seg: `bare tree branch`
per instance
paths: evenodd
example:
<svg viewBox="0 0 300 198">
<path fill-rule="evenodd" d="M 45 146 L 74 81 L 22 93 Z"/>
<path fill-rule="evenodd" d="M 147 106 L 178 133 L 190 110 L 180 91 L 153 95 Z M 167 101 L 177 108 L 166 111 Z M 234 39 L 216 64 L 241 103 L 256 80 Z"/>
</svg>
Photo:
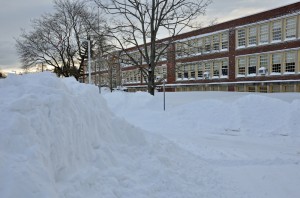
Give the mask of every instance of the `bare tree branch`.
<svg viewBox="0 0 300 198">
<path fill-rule="evenodd" d="M 173 42 L 172 38 L 181 33 L 186 27 L 192 27 L 192 22 L 200 16 L 204 14 L 207 6 L 211 3 L 211 0 L 105 0 L 94 0 L 98 6 L 104 10 L 107 14 L 115 16 L 110 25 L 111 28 L 107 36 L 112 37 L 117 44 L 116 46 L 120 51 L 120 62 L 125 62 L 139 69 L 143 75 L 148 87 L 148 92 L 154 95 L 154 91 L 156 86 L 154 72 L 156 67 L 165 55 L 167 50 Z M 162 36 L 165 37 L 169 37 L 169 39 L 160 40 Z M 134 55 L 137 51 L 138 56 Z"/>
<path fill-rule="evenodd" d="M 98 29 L 99 21 L 96 14 L 91 11 L 88 6 L 87 3 L 79 0 L 55 0 L 54 3 L 55 12 L 46 14 L 32 22 L 33 30 L 27 33 L 24 31 L 17 40 L 16 46 L 22 62 L 25 68 L 33 66 L 38 62 L 42 62 L 54 68 L 54 72 L 59 76 L 73 76 L 78 80 L 83 75 L 82 71 L 86 63 L 87 55 L 87 46 L 82 44 L 81 38 L 88 39 L 93 33 L 93 39 L 91 42 L 92 49 L 100 48 L 99 40 L 102 42 L 100 46 L 105 46 L 105 39 L 103 35 L 97 31 L 97 34 L 94 34 Z M 103 20 L 101 20 L 101 25 L 104 26 L 105 24 Z"/>
</svg>

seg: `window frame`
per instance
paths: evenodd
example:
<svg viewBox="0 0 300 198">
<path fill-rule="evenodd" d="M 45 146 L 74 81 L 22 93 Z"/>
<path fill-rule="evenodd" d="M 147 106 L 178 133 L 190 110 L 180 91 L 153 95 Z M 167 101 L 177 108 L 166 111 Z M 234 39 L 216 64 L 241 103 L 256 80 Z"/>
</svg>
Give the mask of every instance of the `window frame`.
<svg viewBox="0 0 300 198">
<path fill-rule="evenodd" d="M 255 26 L 251 26 L 253 27 L 249 27 L 248 30 L 248 46 L 256 46 L 257 44 L 257 27 Z"/>
<path fill-rule="evenodd" d="M 270 29 L 269 31 L 270 26 L 269 23 L 263 23 L 265 24 L 261 24 L 259 28 L 259 45 L 268 44 L 270 41 Z"/>
<path fill-rule="evenodd" d="M 237 58 L 237 77 L 245 77 L 246 75 L 246 57 L 241 57 Z M 242 62 L 243 60 L 243 64 L 241 64 Z"/>
<path fill-rule="evenodd" d="M 229 35 L 227 31 L 222 33 L 221 34 L 221 50 L 228 50 L 229 46 Z"/>
<path fill-rule="evenodd" d="M 237 30 L 237 48 L 245 48 L 246 46 L 246 28 L 241 28 Z"/>
<path fill-rule="evenodd" d="M 257 74 L 257 56 L 249 56 L 248 59 L 247 75 L 248 76 L 256 76 Z M 251 74 L 250 72 L 251 69 Z M 254 70 L 255 72 L 252 71 Z"/>
<path fill-rule="evenodd" d="M 214 51 L 220 51 L 220 35 L 218 34 L 214 35 L 212 37 L 213 42 L 212 51 L 216 52 Z"/>
<path fill-rule="evenodd" d="M 220 61 L 213 61 L 213 63 L 211 64 L 213 64 L 212 68 L 213 70 L 212 74 L 213 78 L 219 78 L 220 76 Z"/>
<path fill-rule="evenodd" d="M 208 36 L 204 38 L 204 53 L 211 53 L 212 48 L 211 43 L 211 38 L 212 37 Z"/>
<path fill-rule="evenodd" d="M 285 19 L 285 40 L 289 40 L 296 39 L 297 35 L 297 18 L 295 15 L 294 17 L 290 17 Z M 289 24 L 290 19 L 291 20 L 294 20 L 292 24 Z M 290 31 L 293 31 L 291 35 L 290 32 Z"/>
<path fill-rule="evenodd" d="M 285 52 L 284 70 L 285 73 L 295 73 L 296 71 L 297 56 L 297 52 L 295 51 L 287 51 L 289 52 Z M 290 54 L 293 57 L 289 57 Z"/>
<path fill-rule="evenodd" d="M 281 19 L 279 20 L 273 21 L 272 24 L 272 42 L 281 42 L 282 40 L 282 35 L 283 37 L 282 32 L 283 34 L 282 29 L 282 21 Z"/>
<path fill-rule="evenodd" d="M 204 74 L 203 70 L 204 72 L 204 67 L 202 63 L 198 63 L 197 70 L 197 79 L 202 79 L 203 77 L 203 72 Z"/>
<path fill-rule="evenodd" d="M 282 60 L 282 53 L 273 53 L 272 55 L 271 74 L 281 74 L 282 72 L 282 65 L 283 67 Z"/>
<path fill-rule="evenodd" d="M 221 63 L 221 76 L 224 77 L 228 77 L 228 60 L 222 60 Z M 223 74 L 226 73 L 226 75 Z M 225 63 L 227 64 L 224 64 Z"/>
</svg>

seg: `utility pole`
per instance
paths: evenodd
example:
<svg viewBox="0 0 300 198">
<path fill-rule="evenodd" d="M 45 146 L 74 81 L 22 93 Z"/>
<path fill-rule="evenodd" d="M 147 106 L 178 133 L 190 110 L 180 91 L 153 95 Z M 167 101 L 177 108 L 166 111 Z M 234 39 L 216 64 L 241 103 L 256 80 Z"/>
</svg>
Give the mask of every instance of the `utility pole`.
<svg viewBox="0 0 300 198">
<path fill-rule="evenodd" d="M 99 69 L 98 67 L 99 71 L 98 70 L 99 79 L 98 77 L 99 83 L 98 81 L 99 92 L 101 95 L 101 62 L 100 64 L 101 56 L 101 48 L 100 50 L 101 43 L 99 35 L 98 37 L 98 43 L 99 41 L 98 46 L 99 44 L 98 49 L 98 61 Z M 100 10 L 98 5 L 98 34 L 100 34 Z"/>
</svg>

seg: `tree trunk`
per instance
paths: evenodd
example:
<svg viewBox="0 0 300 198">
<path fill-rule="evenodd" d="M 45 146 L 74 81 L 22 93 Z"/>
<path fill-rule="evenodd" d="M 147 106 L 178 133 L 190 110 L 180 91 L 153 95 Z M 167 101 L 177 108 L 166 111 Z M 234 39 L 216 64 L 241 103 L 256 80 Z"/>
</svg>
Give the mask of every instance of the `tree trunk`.
<svg viewBox="0 0 300 198">
<path fill-rule="evenodd" d="M 151 71 L 153 70 L 149 71 L 148 76 L 148 93 L 149 93 L 154 96 L 155 92 L 155 86 L 154 73 Z"/>
</svg>

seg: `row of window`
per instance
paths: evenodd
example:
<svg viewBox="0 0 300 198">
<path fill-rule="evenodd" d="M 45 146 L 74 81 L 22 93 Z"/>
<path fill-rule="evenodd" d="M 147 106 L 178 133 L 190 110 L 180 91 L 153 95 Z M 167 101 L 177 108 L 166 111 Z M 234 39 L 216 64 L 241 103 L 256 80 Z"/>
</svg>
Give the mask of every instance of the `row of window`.
<svg viewBox="0 0 300 198">
<path fill-rule="evenodd" d="M 229 39 L 228 35 L 228 31 L 220 33 L 219 33 L 204 37 L 199 38 L 195 38 L 182 42 L 180 42 L 180 41 L 176 43 L 176 53 L 177 57 L 183 57 L 202 54 L 215 52 L 224 51 L 228 50 L 228 39 Z"/>
<path fill-rule="evenodd" d="M 270 21 L 264 23 L 251 25 L 247 27 L 240 28 L 236 30 L 236 47 L 241 48 L 250 47 L 278 42 L 286 41 L 288 40 L 297 39 L 297 28 L 300 21 L 298 16 L 292 16 L 284 18 L 277 19 Z M 229 47 L 229 34 L 228 30 L 223 32 L 217 33 L 207 36 L 180 41 L 176 42 L 176 57 L 178 58 L 198 55 L 217 52 L 223 51 L 227 51 Z M 130 66 L 134 64 L 128 56 L 123 55 L 121 59 L 121 63 L 123 63 L 123 66 Z M 145 63 L 140 53 L 137 51 L 130 54 L 134 59 L 143 64 Z M 166 60 L 166 52 L 160 58 L 161 61 Z M 162 46 L 158 48 L 158 53 L 164 47 Z"/>
<path fill-rule="evenodd" d="M 284 92 L 299 92 L 300 90 L 300 86 L 296 84 L 292 83 L 284 84 L 278 84 L 274 83 L 276 84 L 263 85 L 259 84 L 253 85 L 249 85 L 245 84 L 237 85 L 235 87 L 235 91 L 242 92 L 260 92 L 265 93 Z"/>
<path fill-rule="evenodd" d="M 124 84 L 129 83 L 141 83 L 146 81 L 142 80 L 142 74 L 140 70 L 139 69 L 135 69 L 135 70 L 126 71 L 122 72 L 122 81 Z M 155 68 L 155 72 L 154 77 L 156 81 L 160 80 L 161 79 L 167 75 L 167 70 L 166 66 L 160 66 Z"/>
<path fill-rule="evenodd" d="M 139 65 L 144 64 L 146 63 L 145 59 L 144 59 L 142 54 L 138 51 L 134 51 L 134 52 L 129 53 L 129 57 L 128 55 L 124 53 L 120 58 L 120 62 L 123 67 L 126 67 L 135 65 L 135 62 L 130 58 L 133 58 L 138 64 Z M 157 46 L 156 55 L 159 56 L 157 55 L 161 56 L 159 58 L 160 61 L 165 61 L 167 58 L 167 49 L 165 49 L 165 46 Z M 149 56 L 151 55 L 150 51 L 150 47 L 148 50 Z M 164 50 L 163 54 L 162 51 L 162 50 Z"/>
<path fill-rule="evenodd" d="M 299 72 L 298 64 L 297 63 L 298 52 L 297 50 L 293 50 L 291 51 L 281 52 L 277 52 L 268 54 L 252 55 L 240 57 L 237 58 L 236 63 L 237 67 L 236 69 L 237 73 L 237 77 L 253 76 L 262 75 L 273 75 L 290 74 L 294 74 Z"/>
<path fill-rule="evenodd" d="M 228 76 L 228 61 L 227 59 L 224 59 L 220 60 L 214 60 L 202 62 L 183 63 L 176 66 L 178 67 L 176 68 L 177 72 L 177 81 L 180 80 L 198 80 L 202 79 L 219 78 L 227 78 Z"/>
<path fill-rule="evenodd" d="M 289 17 L 268 22 L 261 24 L 256 24 L 251 26 L 240 28 L 238 29 L 236 33 L 237 37 L 236 42 L 237 40 L 237 48 L 251 47 L 254 46 L 272 43 L 276 42 L 280 42 L 297 38 L 297 32 L 298 16 L 291 16 L 293 17 Z"/>
</svg>

